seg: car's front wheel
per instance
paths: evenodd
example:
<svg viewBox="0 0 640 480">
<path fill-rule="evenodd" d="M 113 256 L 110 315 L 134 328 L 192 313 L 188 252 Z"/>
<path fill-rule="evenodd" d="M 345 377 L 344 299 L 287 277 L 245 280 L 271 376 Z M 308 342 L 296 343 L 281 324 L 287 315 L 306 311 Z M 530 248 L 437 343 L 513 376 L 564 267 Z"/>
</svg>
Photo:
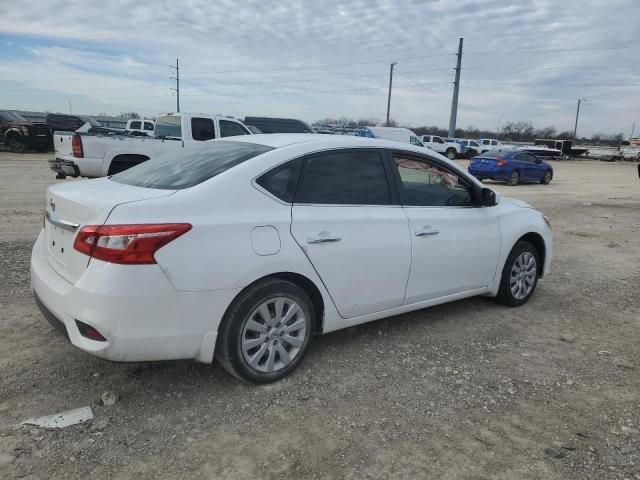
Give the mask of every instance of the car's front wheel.
<svg viewBox="0 0 640 480">
<path fill-rule="evenodd" d="M 446 157 L 451 160 L 452 160 L 456 159 L 457 153 L 455 149 L 451 148 L 450 148 L 446 150 Z"/>
<path fill-rule="evenodd" d="M 276 381 L 284 377 L 297 367 L 307 351 L 312 338 L 314 321 L 314 309 L 308 295 L 298 286 L 285 280 L 271 279 L 257 284 L 242 292 L 230 307 L 221 324 L 216 347 L 216 358 L 227 371 L 240 379 L 257 383 L 264 383 Z"/>
<path fill-rule="evenodd" d="M 503 269 L 499 290 L 496 298 L 501 303 L 508 306 L 520 306 L 527 302 L 534 292 L 537 285 L 539 262 L 539 255 L 537 249 L 530 243 L 521 239 L 513 248 L 508 257 Z"/>
<path fill-rule="evenodd" d="M 24 141 L 14 136 L 9 142 L 9 147 L 12 152 L 17 153 L 25 153 L 26 149 L 26 145 Z"/>
<path fill-rule="evenodd" d="M 511 174 L 508 180 L 508 185 L 513 186 L 517 185 L 519 183 L 520 179 L 520 175 L 518 171 L 514 170 Z"/>
<path fill-rule="evenodd" d="M 546 171 L 544 175 L 542 179 L 541 178 L 541 183 L 546 185 L 550 183 L 552 179 L 552 174 L 550 171 Z"/>
</svg>

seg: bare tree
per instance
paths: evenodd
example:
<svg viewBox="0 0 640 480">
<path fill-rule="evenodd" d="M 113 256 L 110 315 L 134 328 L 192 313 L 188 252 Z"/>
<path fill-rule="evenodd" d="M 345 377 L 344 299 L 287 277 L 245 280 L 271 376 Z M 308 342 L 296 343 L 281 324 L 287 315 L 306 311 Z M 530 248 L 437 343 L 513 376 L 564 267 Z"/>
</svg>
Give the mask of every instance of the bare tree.
<svg viewBox="0 0 640 480">
<path fill-rule="evenodd" d="M 120 118 L 131 119 L 139 119 L 141 118 L 139 114 L 136 112 L 121 112 L 119 115 Z"/>
</svg>

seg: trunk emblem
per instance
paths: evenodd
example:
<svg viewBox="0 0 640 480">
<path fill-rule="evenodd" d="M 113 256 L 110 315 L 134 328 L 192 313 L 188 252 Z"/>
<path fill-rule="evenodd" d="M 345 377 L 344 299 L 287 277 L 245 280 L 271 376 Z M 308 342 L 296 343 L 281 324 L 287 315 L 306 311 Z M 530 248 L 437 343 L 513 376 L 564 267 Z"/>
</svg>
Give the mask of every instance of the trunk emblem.
<svg viewBox="0 0 640 480">
<path fill-rule="evenodd" d="M 52 198 L 51 200 L 50 198 L 50 206 L 52 211 L 55 211 L 55 203 Z"/>
</svg>

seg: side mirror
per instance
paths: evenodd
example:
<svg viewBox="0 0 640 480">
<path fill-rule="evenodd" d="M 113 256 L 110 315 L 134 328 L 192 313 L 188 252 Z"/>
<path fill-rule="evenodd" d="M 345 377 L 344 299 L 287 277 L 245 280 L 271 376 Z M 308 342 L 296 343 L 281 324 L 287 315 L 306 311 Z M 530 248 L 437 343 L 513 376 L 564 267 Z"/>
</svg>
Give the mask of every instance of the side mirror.
<svg viewBox="0 0 640 480">
<path fill-rule="evenodd" d="M 481 202 L 482 206 L 492 206 L 497 205 L 499 198 L 497 194 L 492 190 L 488 188 L 483 188 L 481 191 Z"/>
<path fill-rule="evenodd" d="M 542 163 L 542 160 L 540 158 L 536 158 L 535 163 L 538 163 L 536 164 Z"/>
</svg>

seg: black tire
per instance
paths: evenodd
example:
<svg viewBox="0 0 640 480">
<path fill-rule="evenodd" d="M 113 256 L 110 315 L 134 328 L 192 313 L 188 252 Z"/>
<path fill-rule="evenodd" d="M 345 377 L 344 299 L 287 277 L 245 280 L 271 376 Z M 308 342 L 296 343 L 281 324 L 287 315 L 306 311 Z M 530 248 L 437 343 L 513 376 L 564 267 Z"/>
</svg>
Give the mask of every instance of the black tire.
<svg viewBox="0 0 640 480">
<path fill-rule="evenodd" d="M 9 147 L 12 152 L 17 153 L 25 153 L 26 149 L 26 145 L 24 141 L 19 138 L 15 136 L 12 136 L 9 142 Z"/>
<path fill-rule="evenodd" d="M 499 290 L 496 299 L 500 304 L 513 307 L 523 305 L 528 301 L 535 291 L 538 279 L 538 274 L 540 267 L 540 257 L 536 248 L 529 242 L 522 240 L 516 243 L 509 255 L 502 270 L 502 275 Z M 517 298 L 512 291 L 511 286 L 511 275 L 515 261 L 525 253 L 529 253 L 534 256 L 536 272 L 531 289 L 523 298 Z"/>
<path fill-rule="evenodd" d="M 553 177 L 551 171 L 547 171 L 543 177 L 540 182 L 542 184 L 548 185 L 551 181 Z"/>
<path fill-rule="evenodd" d="M 279 380 L 286 376 L 299 365 L 307 351 L 311 342 L 314 330 L 315 318 L 314 308 L 310 299 L 303 289 L 292 283 L 281 279 L 270 279 L 257 283 L 239 294 L 227 311 L 220 325 L 215 351 L 216 359 L 229 373 L 242 380 L 255 383 L 267 383 Z M 245 360 L 242 350 L 243 328 L 250 318 L 256 318 L 251 314 L 261 305 L 265 302 L 280 297 L 286 297 L 296 302 L 301 309 L 306 323 L 306 329 L 302 345 L 294 358 L 286 365 L 280 369 L 272 372 L 262 372 L 255 369 Z"/>
<path fill-rule="evenodd" d="M 478 153 L 475 149 L 471 149 L 469 150 L 468 150 L 466 155 L 468 159 L 471 159 L 477 155 L 478 155 Z"/>
<path fill-rule="evenodd" d="M 455 149 L 454 148 L 450 148 L 446 150 L 445 154 L 448 159 L 452 160 L 456 159 L 457 155 L 457 153 Z"/>
<path fill-rule="evenodd" d="M 507 179 L 507 184 L 511 186 L 515 186 L 519 183 L 520 179 L 520 175 L 518 170 L 513 170 L 508 180 Z"/>
</svg>

